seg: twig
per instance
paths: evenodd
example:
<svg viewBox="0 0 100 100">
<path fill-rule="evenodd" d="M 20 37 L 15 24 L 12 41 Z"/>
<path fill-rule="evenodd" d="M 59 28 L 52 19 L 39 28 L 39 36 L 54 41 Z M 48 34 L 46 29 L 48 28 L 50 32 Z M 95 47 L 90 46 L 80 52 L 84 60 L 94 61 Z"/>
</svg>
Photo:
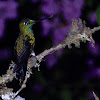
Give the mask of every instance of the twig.
<svg viewBox="0 0 100 100">
<path fill-rule="evenodd" d="M 24 80 L 22 85 L 20 89 L 17 91 L 13 97 L 14 98 L 18 95 L 20 91 L 21 91 L 26 87 L 26 83 L 28 79 L 29 77 L 30 79 L 30 74 L 32 73 L 27 71 L 26 73 L 25 80 Z"/>
<path fill-rule="evenodd" d="M 95 93 L 94 94 L 94 90 L 93 93 L 95 100 L 99 100 L 99 99 Z"/>
</svg>

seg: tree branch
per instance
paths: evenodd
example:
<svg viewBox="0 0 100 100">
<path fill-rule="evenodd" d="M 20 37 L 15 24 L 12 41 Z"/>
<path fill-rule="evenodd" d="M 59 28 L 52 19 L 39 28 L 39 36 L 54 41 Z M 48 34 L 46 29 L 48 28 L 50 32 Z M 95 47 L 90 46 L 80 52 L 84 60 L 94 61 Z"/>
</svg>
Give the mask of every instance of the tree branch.
<svg viewBox="0 0 100 100">
<path fill-rule="evenodd" d="M 84 42 L 88 41 L 91 42 L 91 43 L 94 48 L 94 44 L 95 42 L 92 37 L 92 34 L 96 31 L 100 30 L 100 26 L 98 27 L 93 27 L 95 28 L 91 29 L 90 28 L 85 26 L 85 21 L 81 22 L 83 21 L 80 19 L 76 20 L 78 19 L 72 19 L 72 26 L 68 33 L 67 34 L 66 38 L 59 44 L 56 46 L 51 47 L 51 48 L 44 51 L 38 55 L 36 57 L 39 62 L 40 63 L 43 59 L 46 56 L 56 51 L 66 47 L 67 45 L 69 49 L 70 47 L 71 49 L 71 44 L 75 44 L 76 45 L 74 46 L 79 48 L 80 47 L 80 43 L 81 41 Z M 4 89 L 3 83 L 4 84 L 10 81 L 11 82 L 15 76 L 16 73 L 13 73 L 13 69 L 15 65 L 14 61 L 13 63 L 12 61 L 11 63 L 8 70 L 7 69 L 7 73 L 1 77 L 0 78 L 1 89 L 0 91 L 1 97 L 7 94 L 8 96 L 8 93 L 10 98 L 11 96 L 11 99 L 15 97 L 22 89 L 26 87 L 26 83 L 28 78 L 29 78 L 32 73 L 32 71 L 31 73 L 32 67 L 39 67 L 39 65 L 33 66 L 34 65 L 34 61 L 33 57 L 32 57 L 28 59 L 27 69 L 28 69 L 27 73 L 29 74 L 26 74 L 25 79 L 23 82 L 23 83 L 20 89 L 15 93 L 11 92 L 13 91 L 12 89 L 9 93 L 8 90 L 9 90 L 8 88 Z M 5 93 L 4 91 L 5 89 Z"/>
</svg>

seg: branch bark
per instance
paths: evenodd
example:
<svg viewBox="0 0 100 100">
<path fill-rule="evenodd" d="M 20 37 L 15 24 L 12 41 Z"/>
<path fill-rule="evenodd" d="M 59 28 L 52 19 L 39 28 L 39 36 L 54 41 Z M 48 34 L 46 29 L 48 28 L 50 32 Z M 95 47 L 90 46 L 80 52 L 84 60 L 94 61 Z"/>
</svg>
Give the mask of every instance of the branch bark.
<svg viewBox="0 0 100 100">
<path fill-rule="evenodd" d="M 92 37 L 92 34 L 96 31 L 100 30 L 100 26 L 96 27 L 95 27 L 92 29 L 91 29 L 88 27 L 86 27 L 85 22 L 84 20 L 83 23 L 81 19 L 76 20 L 78 19 L 72 19 L 72 26 L 68 33 L 67 34 L 66 38 L 59 44 L 56 46 L 54 46 L 49 49 L 43 51 L 43 52 L 36 56 L 36 57 L 39 62 L 40 63 L 43 59 L 46 56 L 56 51 L 66 47 L 67 46 L 69 48 L 71 48 L 71 44 L 75 44 L 76 45 L 74 46 L 79 48 L 80 47 L 80 43 L 81 41 L 84 42 L 88 41 L 91 42 L 92 46 L 95 47 L 94 44 L 95 42 Z M 31 71 L 34 64 L 34 62 L 33 64 L 34 60 L 33 58 L 29 58 L 28 60 L 27 69 L 31 69 L 29 70 L 28 71 L 29 74 L 26 74 L 25 79 L 23 82 L 23 83 L 20 89 L 15 93 L 14 93 L 12 92 L 13 90 L 9 92 L 7 91 L 9 90 L 7 87 L 5 92 L 2 92 L 6 89 L 3 90 L 3 84 L 5 84 L 10 81 L 11 82 L 15 76 L 16 73 L 13 73 L 13 69 L 15 65 L 14 61 L 13 63 L 12 61 L 10 65 L 9 64 L 9 69 L 8 69 L 6 74 L 4 76 L 3 74 L 1 78 L 0 76 L 0 83 L 2 86 L 1 91 L 0 89 L 0 94 L 1 96 L 6 94 L 11 94 L 11 95 L 9 95 L 10 97 L 17 96 L 17 95 L 22 89 L 26 87 L 26 83 L 28 79 L 32 73 Z M 12 96 L 12 93 L 14 94 Z"/>
</svg>

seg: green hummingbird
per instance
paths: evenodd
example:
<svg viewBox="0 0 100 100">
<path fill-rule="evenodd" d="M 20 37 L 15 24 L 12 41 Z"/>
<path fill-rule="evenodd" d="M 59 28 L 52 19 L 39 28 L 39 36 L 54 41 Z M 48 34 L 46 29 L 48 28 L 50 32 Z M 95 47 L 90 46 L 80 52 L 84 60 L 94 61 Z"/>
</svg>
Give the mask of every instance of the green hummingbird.
<svg viewBox="0 0 100 100">
<path fill-rule="evenodd" d="M 22 80 L 24 76 L 24 73 L 27 69 L 27 62 L 29 57 L 31 56 L 35 56 L 36 55 L 32 53 L 32 55 L 30 55 L 33 50 L 34 52 L 35 41 L 34 32 L 33 34 L 32 27 L 33 25 L 42 20 L 49 18 L 51 18 L 51 16 L 49 17 L 38 20 L 33 20 L 26 18 L 28 19 L 23 19 L 19 24 L 19 28 L 20 30 L 19 35 L 15 43 L 14 49 L 14 53 L 16 60 L 15 62 L 16 64 L 13 70 L 14 73 L 16 73 L 16 78 L 19 79 L 21 78 Z M 34 61 L 37 62 L 36 57 L 34 57 Z"/>
</svg>

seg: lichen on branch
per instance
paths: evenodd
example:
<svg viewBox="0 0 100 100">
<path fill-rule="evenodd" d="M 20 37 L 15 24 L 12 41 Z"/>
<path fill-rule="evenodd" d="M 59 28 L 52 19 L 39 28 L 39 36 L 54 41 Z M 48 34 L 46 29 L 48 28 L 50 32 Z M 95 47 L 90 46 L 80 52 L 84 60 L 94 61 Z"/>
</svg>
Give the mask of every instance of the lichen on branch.
<svg viewBox="0 0 100 100">
<path fill-rule="evenodd" d="M 65 39 L 59 44 L 57 46 L 51 47 L 51 48 L 46 50 L 38 55 L 37 54 L 37 58 L 39 61 L 40 63 L 44 57 L 58 50 L 66 47 L 67 45 L 69 49 L 70 47 L 71 49 L 71 44 L 75 44 L 76 45 L 74 46 L 79 48 L 80 47 L 80 43 L 81 41 L 84 42 L 88 41 L 91 42 L 93 48 L 94 46 L 94 44 L 95 42 L 92 37 L 92 34 L 96 31 L 100 30 L 100 26 L 98 27 L 94 27 L 96 28 L 91 29 L 88 27 L 86 27 L 85 22 L 84 20 L 83 23 L 81 19 L 76 20 L 78 19 L 72 19 L 72 26 L 68 33 L 66 33 L 67 35 Z"/>
<path fill-rule="evenodd" d="M 17 92 L 13 94 L 13 97 L 15 94 L 15 98 L 19 92 L 24 88 L 26 87 L 26 83 L 28 78 L 29 78 L 32 73 L 31 70 L 32 72 L 32 67 L 39 67 L 39 65 L 41 61 L 42 61 L 44 57 L 56 51 L 66 47 L 71 48 L 72 48 L 71 45 L 71 44 L 75 44 L 76 45 L 74 46 L 79 48 L 80 46 L 80 42 L 84 42 L 88 41 L 91 42 L 93 48 L 94 46 L 95 48 L 94 44 L 95 42 L 92 37 L 92 34 L 96 31 L 100 30 L 100 26 L 96 27 L 95 27 L 92 29 L 91 29 L 88 27 L 86 27 L 85 22 L 84 20 L 83 23 L 81 19 L 76 20 L 78 19 L 72 19 L 72 26 L 68 33 L 66 33 L 67 36 L 66 37 L 61 43 L 56 46 L 54 46 L 49 49 L 44 50 L 43 52 L 36 56 L 36 57 L 39 62 L 39 64 L 35 65 L 37 66 L 33 66 L 34 64 L 34 59 L 32 57 L 28 59 L 27 68 L 28 69 L 26 73 L 27 73 L 29 74 L 26 74 L 25 79 L 23 82 L 22 86 L 21 87 Z M 0 76 L 0 83 L 2 86 L 1 91 L 0 89 L 1 96 L 3 95 L 7 95 L 2 93 L 4 93 L 11 94 L 10 97 L 12 94 L 12 92 L 10 93 L 8 93 L 9 89 L 10 88 L 6 88 L 6 91 L 4 87 L 3 89 L 3 84 L 4 84 L 10 81 L 11 82 L 15 76 L 16 73 L 13 73 L 13 66 L 15 66 L 15 64 L 16 63 L 12 62 L 11 63 L 8 70 L 7 71 L 7 72 L 4 76 L 3 74 L 1 78 Z"/>
</svg>

